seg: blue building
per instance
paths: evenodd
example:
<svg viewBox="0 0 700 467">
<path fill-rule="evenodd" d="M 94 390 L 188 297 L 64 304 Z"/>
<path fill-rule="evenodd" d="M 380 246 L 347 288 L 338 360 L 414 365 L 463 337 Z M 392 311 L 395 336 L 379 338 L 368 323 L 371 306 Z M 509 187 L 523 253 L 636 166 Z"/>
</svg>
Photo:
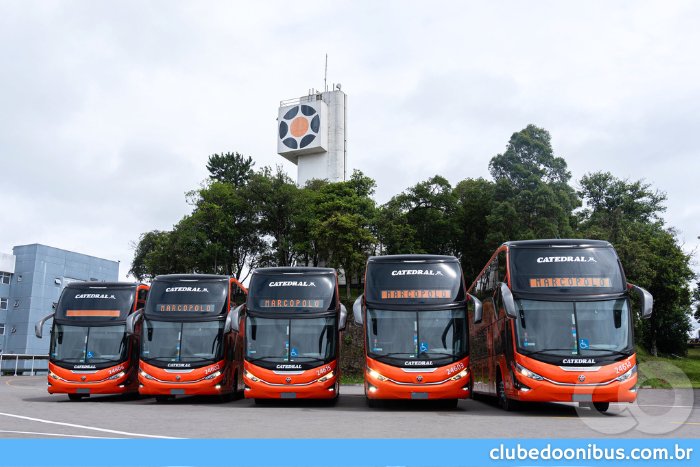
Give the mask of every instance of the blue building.
<svg viewBox="0 0 700 467">
<path fill-rule="evenodd" d="M 119 262 L 95 257 L 38 244 L 14 246 L 12 255 L 0 254 L 0 354 L 21 354 L 44 355 L 48 354 L 49 345 L 48 332 L 42 340 L 35 337 L 34 326 L 39 319 L 52 312 L 52 306 L 58 299 L 61 292 L 66 285 L 75 281 L 117 281 L 119 273 Z"/>
</svg>

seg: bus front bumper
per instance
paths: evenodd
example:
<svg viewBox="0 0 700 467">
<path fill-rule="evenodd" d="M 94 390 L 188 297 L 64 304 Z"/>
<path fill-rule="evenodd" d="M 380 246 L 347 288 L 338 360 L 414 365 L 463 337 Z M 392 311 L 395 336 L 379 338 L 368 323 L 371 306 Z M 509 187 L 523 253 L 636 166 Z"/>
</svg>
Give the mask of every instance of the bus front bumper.
<svg viewBox="0 0 700 467">
<path fill-rule="evenodd" d="M 450 380 L 436 384 L 413 384 L 406 382 L 396 382 L 389 380 L 381 381 L 367 374 L 365 376 L 365 394 L 370 399 L 420 400 L 455 399 L 465 399 L 470 397 L 469 376 L 455 380 Z"/>
<path fill-rule="evenodd" d="M 59 376 L 50 371 L 48 377 L 48 392 L 51 394 L 84 394 L 88 395 L 95 394 L 103 395 L 110 394 L 116 394 L 133 393 L 137 392 L 137 388 L 134 375 L 127 372 L 121 372 L 114 375 L 109 379 L 101 381 L 90 382 L 79 380 L 69 380 Z"/>
<path fill-rule="evenodd" d="M 558 384 L 548 381 L 536 381 L 517 375 L 517 381 L 513 390 L 513 398 L 520 401 L 547 402 L 635 402 L 637 395 L 637 374 L 624 381 L 598 385 L 594 384 L 587 385 L 583 384 L 568 385 Z"/>
</svg>

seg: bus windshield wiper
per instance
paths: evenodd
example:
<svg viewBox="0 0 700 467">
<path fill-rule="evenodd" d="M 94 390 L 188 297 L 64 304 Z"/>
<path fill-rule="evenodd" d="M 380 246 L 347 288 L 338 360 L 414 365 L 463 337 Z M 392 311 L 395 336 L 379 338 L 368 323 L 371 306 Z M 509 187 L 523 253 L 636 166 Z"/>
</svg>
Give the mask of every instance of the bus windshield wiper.
<svg viewBox="0 0 700 467">
<path fill-rule="evenodd" d="M 557 351 L 565 351 L 570 352 L 573 350 L 570 348 L 545 348 L 547 349 L 543 349 L 529 352 L 523 355 L 530 355 L 543 354 L 548 352 Z M 577 353 L 575 353 L 571 355 L 575 355 Z"/>
<path fill-rule="evenodd" d="M 426 356 L 429 358 L 455 358 L 458 356 L 450 353 L 440 352 L 424 351 L 426 352 L 420 352 L 419 356 Z M 433 357 L 433 356 L 437 356 L 438 357 Z"/>
<path fill-rule="evenodd" d="M 589 348 L 585 349 L 581 349 L 586 352 L 590 351 L 605 352 L 618 355 L 625 356 L 629 356 L 632 354 L 629 352 L 624 352 L 619 350 L 611 349 L 602 349 Z"/>
</svg>

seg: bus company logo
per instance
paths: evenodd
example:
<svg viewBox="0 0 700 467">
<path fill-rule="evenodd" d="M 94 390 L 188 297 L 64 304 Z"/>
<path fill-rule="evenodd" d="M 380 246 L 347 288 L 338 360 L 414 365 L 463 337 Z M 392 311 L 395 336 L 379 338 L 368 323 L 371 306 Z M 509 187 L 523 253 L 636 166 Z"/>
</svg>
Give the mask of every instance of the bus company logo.
<svg viewBox="0 0 700 467">
<path fill-rule="evenodd" d="M 321 121 L 320 116 L 316 109 L 308 105 L 297 105 L 288 110 L 281 118 L 278 128 L 279 134 L 279 138 L 284 146 L 293 150 L 306 148 L 318 137 Z"/>
<path fill-rule="evenodd" d="M 191 363 L 168 363 L 167 366 L 169 368 L 187 368 L 191 367 Z"/>
<path fill-rule="evenodd" d="M 209 292 L 207 288 L 206 287 L 200 288 L 202 287 L 169 287 L 165 289 L 165 292 L 188 292 L 203 293 L 207 293 Z"/>
<path fill-rule="evenodd" d="M 582 383 L 584 382 L 586 378 L 585 375 L 582 374 L 578 376 L 578 381 Z"/>
<path fill-rule="evenodd" d="M 536 261 L 538 263 L 552 263 L 565 262 L 569 263 L 573 262 L 588 263 L 595 263 L 597 262 L 594 257 L 576 256 L 550 256 L 548 257 L 538 257 Z"/>
<path fill-rule="evenodd" d="M 443 271 L 413 269 L 411 270 L 393 270 L 391 273 L 392 276 L 417 275 L 436 276 L 444 276 Z"/>
<path fill-rule="evenodd" d="M 313 281 L 309 282 L 305 281 L 279 281 L 275 282 L 270 282 L 268 287 L 317 287 Z"/>
<path fill-rule="evenodd" d="M 74 370 L 87 369 L 96 369 L 96 365 L 82 364 L 80 365 L 74 365 L 73 368 Z"/>
<path fill-rule="evenodd" d="M 594 364 L 596 363 L 595 359 L 591 358 L 573 358 L 569 359 L 563 359 L 561 363 L 565 365 L 570 364 Z"/>
<path fill-rule="evenodd" d="M 75 296 L 75 299 L 111 299 L 116 300 L 116 299 L 115 295 L 103 294 L 79 294 Z"/>
<path fill-rule="evenodd" d="M 298 364 L 278 364 L 277 366 L 276 364 L 276 369 L 283 370 L 297 370 L 302 369 L 302 365 Z"/>
<path fill-rule="evenodd" d="M 406 366 L 433 366 L 433 361 L 405 361 L 404 364 Z"/>
</svg>

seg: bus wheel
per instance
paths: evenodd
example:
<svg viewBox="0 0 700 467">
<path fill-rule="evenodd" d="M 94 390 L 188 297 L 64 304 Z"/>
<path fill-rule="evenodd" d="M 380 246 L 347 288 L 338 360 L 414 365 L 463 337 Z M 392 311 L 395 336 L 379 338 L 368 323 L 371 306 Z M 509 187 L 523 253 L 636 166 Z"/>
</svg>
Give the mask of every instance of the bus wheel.
<svg viewBox="0 0 700 467">
<path fill-rule="evenodd" d="M 610 403 L 608 402 L 594 402 L 593 405 L 596 410 L 602 413 L 607 412 L 609 408 Z"/>
<path fill-rule="evenodd" d="M 170 401 L 172 399 L 174 399 L 174 396 L 162 395 L 159 395 L 155 396 L 155 401 L 158 403 L 166 403 Z"/>
<path fill-rule="evenodd" d="M 459 400 L 457 399 L 444 399 L 440 401 L 439 400 L 440 407 L 446 409 L 453 409 L 458 407 L 458 404 Z"/>
<path fill-rule="evenodd" d="M 82 400 L 85 395 L 81 394 L 68 394 L 68 397 L 70 401 L 78 401 Z"/>
<path fill-rule="evenodd" d="M 498 403 L 501 408 L 506 411 L 511 411 L 516 410 L 516 406 L 517 402 L 507 397 L 505 390 L 505 385 L 502 376 L 499 370 L 497 377 L 497 391 Z"/>
<path fill-rule="evenodd" d="M 367 404 L 370 408 L 377 408 L 382 406 L 383 404 L 381 400 L 375 399 L 366 398 Z"/>
</svg>

